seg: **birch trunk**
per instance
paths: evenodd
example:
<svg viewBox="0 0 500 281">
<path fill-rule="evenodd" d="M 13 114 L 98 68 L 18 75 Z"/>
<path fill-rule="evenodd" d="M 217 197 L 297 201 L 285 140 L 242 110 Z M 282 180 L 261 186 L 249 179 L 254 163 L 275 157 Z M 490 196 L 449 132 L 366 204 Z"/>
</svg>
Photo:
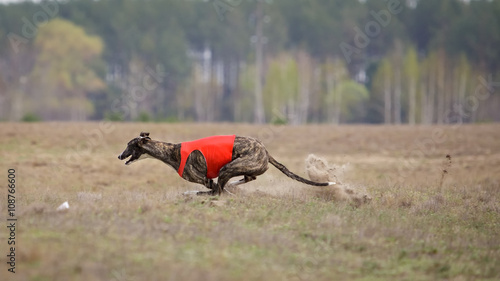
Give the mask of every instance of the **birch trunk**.
<svg viewBox="0 0 500 281">
<path fill-rule="evenodd" d="M 254 122 L 258 124 L 262 124 L 265 120 L 263 100 L 262 91 L 262 77 L 263 55 L 263 44 L 262 35 L 263 31 L 262 8 L 262 2 L 257 0 L 256 17 L 257 24 L 256 29 L 256 40 L 255 44 L 256 52 L 256 66 L 255 89 L 255 111 Z"/>
<path fill-rule="evenodd" d="M 442 52 L 439 53 L 439 58 L 437 68 L 437 120 L 437 124 L 442 124 L 444 120 L 445 104 L 445 71 L 444 60 Z"/>
<path fill-rule="evenodd" d="M 416 78 L 412 77 L 409 82 L 410 86 L 409 87 L 409 106 L 408 121 L 410 125 L 415 125 L 416 123 L 416 90 L 417 92 L 416 85 Z"/>
<path fill-rule="evenodd" d="M 298 108 L 298 116 L 297 120 L 299 124 L 303 124 L 307 123 L 308 112 L 310 100 L 311 90 L 312 63 L 310 58 L 306 52 L 300 51 L 299 54 L 299 62 L 298 66 L 299 74 L 300 96 Z"/>
<path fill-rule="evenodd" d="M 384 81 L 384 123 L 387 124 L 391 124 L 392 103 L 391 102 L 391 81 L 388 72 L 385 76 Z"/>
</svg>

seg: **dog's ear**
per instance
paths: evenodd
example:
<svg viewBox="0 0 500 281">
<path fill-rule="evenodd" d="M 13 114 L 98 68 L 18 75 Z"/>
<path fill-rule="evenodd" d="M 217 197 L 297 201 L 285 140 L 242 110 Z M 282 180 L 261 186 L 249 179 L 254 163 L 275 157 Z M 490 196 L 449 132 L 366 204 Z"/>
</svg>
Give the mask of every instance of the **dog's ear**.
<svg viewBox="0 0 500 281">
<path fill-rule="evenodd" d="M 149 136 L 149 132 L 141 132 L 140 134 L 139 143 L 140 145 L 144 145 L 146 143 L 150 140 L 152 139 Z"/>
<path fill-rule="evenodd" d="M 140 137 L 139 141 L 139 145 L 143 145 L 147 143 L 147 142 L 151 140 L 151 138 L 147 137 Z"/>
</svg>

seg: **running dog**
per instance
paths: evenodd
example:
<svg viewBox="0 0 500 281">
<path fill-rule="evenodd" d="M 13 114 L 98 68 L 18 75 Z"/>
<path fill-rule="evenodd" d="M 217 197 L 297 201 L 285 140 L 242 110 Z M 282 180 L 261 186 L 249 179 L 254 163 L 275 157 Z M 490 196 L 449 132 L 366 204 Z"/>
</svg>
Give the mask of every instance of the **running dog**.
<svg viewBox="0 0 500 281">
<path fill-rule="evenodd" d="M 231 185 L 243 184 L 256 179 L 256 177 L 266 172 L 270 163 L 290 178 L 309 185 L 318 186 L 325 186 L 337 184 L 333 182 L 320 183 L 311 181 L 294 174 L 272 157 L 261 142 L 255 138 L 238 136 L 216 136 L 204 138 L 199 140 L 174 144 L 152 140 L 147 132 L 141 132 L 140 136 L 129 141 L 125 150 L 118 157 L 121 161 L 131 157 L 124 163 L 128 165 L 143 158 L 152 158 L 157 159 L 174 168 L 182 178 L 188 181 L 204 185 L 211 191 L 196 191 L 196 195 L 220 195 L 229 180 L 234 177 L 243 176 L 243 179 L 229 183 Z M 217 184 L 212 180 L 218 177 Z"/>
</svg>

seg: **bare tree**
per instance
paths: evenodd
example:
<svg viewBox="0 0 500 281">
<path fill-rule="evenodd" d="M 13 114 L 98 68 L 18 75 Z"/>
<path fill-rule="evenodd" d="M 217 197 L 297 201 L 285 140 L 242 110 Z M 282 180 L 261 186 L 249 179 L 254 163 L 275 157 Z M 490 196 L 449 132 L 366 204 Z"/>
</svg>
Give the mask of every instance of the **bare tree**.
<svg viewBox="0 0 500 281">
<path fill-rule="evenodd" d="M 301 124 L 307 123 L 308 112 L 310 101 L 311 92 L 311 88 L 314 65 L 312 59 L 307 52 L 300 50 L 297 55 L 298 59 L 299 85 L 299 93 L 298 116 L 297 121 Z"/>
<path fill-rule="evenodd" d="M 436 60 L 437 58 L 436 53 L 432 52 L 427 59 L 427 70 L 428 80 L 427 93 L 428 95 L 426 101 L 426 107 L 425 112 L 426 124 L 432 124 L 434 121 L 434 117 L 436 94 L 436 77 L 437 73 L 436 68 Z"/>
<path fill-rule="evenodd" d="M 401 75 L 402 69 L 402 45 L 401 41 L 397 40 L 396 39 L 395 46 L 394 69 L 394 108 L 393 106 L 394 112 L 394 124 L 401 124 L 401 114 L 402 112 L 401 107 L 402 85 L 402 79 Z"/>
<path fill-rule="evenodd" d="M 437 77 L 437 113 L 436 120 L 437 124 L 441 124 L 444 122 L 445 104 L 446 88 L 445 86 L 446 68 L 445 66 L 446 62 L 444 54 L 444 50 L 441 49 L 438 53 L 438 58 L 436 67 Z"/>
<path fill-rule="evenodd" d="M 339 124 L 340 122 L 342 99 L 341 93 L 338 89 L 339 84 L 344 80 L 348 78 L 348 73 L 345 65 L 342 60 L 338 59 L 331 59 L 329 58 L 325 64 L 326 93 L 327 93 L 326 103 L 328 120 L 335 124 Z"/>
<path fill-rule="evenodd" d="M 262 79 L 263 57 L 263 21 L 262 2 L 257 0 L 256 15 L 256 31 L 255 40 L 256 64 L 255 87 L 255 111 L 254 122 L 258 124 L 262 124 L 265 120 L 263 100 L 262 93 Z"/>
<path fill-rule="evenodd" d="M 417 53 L 414 47 L 410 47 L 407 52 L 405 60 L 405 78 L 407 86 L 408 96 L 408 123 L 413 126 L 416 122 L 416 117 L 417 95 L 417 82 L 419 74 Z"/>
</svg>

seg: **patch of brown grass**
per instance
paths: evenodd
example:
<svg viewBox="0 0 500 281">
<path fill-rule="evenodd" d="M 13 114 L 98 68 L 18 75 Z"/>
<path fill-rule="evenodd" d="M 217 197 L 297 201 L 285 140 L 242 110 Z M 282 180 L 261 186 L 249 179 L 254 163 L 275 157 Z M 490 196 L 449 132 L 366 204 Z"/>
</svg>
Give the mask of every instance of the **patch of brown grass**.
<svg viewBox="0 0 500 281">
<path fill-rule="evenodd" d="M 324 125 L 298 126 L 258 126 L 235 124 L 196 124 L 112 123 L 105 134 L 98 123 L 46 123 L 22 124 L 0 123 L 0 163 L 3 171 L 15 167 L 17 176 L 16 207 L 20 225 L 17 235 L 18 273 L 14 276 L 20 280 L 258 280 L 267 279 L 306 280 L 360 280 L 365 279 L 437 280 L 497 280 L 500 276 L 500 197 L 500 128 L 497 124 L 463 125 L 457 129 L 443 126 L 348 126 L 332 127 Z M 324 188 L 307 186 L 289 179 L 273 167 L 255 181 L 240 186 L 219 198 L 181 196 L 183 191 L 204 189 L 199 186 L 182 180 L 174 170 L 158 161 L 146 160 L 127 166 L 117 159 L 127 142 L 142 131 L 149 131 L 154 139 L 176 142 L 217 134 L 239 134 L 260 138 L 273 156 L 295 173 L 307 178 L 303 160 L 311 153 L 320 156 L 327 171 L 334 167 L 333 174 L 341 184 Z M 7 210 L 5 189 L 0 189 L 0 219 L 4 221 Z M 6 242 L 0 248 L 1 271 L 6 272 Z M 368 194 L 372 199 L 369 205 L 356 201 L 354 194 Z M 66 200 L 71 207 L 63 213 L 55 210 Z M 327 172 L 314 180 L 322 180 L 333 175 Z M 438 130 L 445 137 L 432 139 Z M 446 155 L 454 161 L 446 167 Z M 348 162 L 349 169 L 338 169 Z"/>
</svg>

